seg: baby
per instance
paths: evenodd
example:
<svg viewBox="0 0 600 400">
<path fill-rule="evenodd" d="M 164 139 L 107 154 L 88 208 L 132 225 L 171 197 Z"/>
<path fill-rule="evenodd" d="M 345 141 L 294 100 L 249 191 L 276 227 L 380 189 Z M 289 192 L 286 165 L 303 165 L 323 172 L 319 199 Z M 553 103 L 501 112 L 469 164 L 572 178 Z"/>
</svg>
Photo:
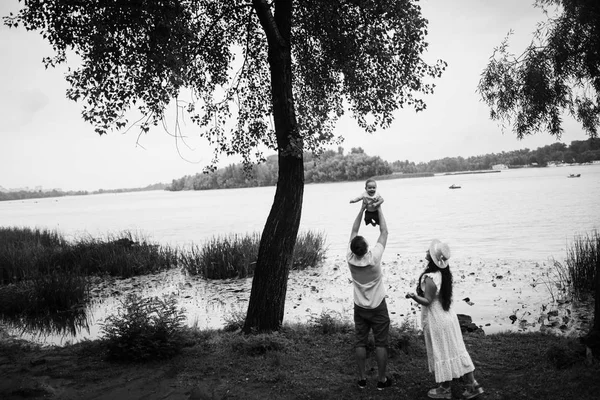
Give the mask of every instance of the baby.
<svg viewBox="0 0 600 400">
<path fill-rule="evenodd" d="M 365 224 L 371 224 L 375 226 L 379 224 L 379 216 L 377 208 L 382 204 L 384 200 L 377 192 L 377 185 L 376 181 L 372 179 L 368 179 L 365 184 L 365 191 L 359 196 L 350 200 L 350 203 L 354 203 L 358 202 L 362 200 L 366 207 L 364 218 Z"/>
</svg>

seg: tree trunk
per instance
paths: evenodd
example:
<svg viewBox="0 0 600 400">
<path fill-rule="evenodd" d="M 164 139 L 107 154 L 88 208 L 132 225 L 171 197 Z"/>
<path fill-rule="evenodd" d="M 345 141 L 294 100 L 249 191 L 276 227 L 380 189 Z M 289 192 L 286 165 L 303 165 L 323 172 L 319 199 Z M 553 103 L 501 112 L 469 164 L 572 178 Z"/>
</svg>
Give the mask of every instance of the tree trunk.
<svg viewBox="0 0 600 400">
<path fill-rule="evenodd" d="M 254 5 L 262 25 L 267 35 L 269 46 L 268 57 L 271 70 L 271 87 L 273 106 L 273 113 L 278 149 L 278 179 L 274 202 L 262 233 L 257 262 L 254 274 L 248 309 L 243 333 L 273 331 L 280 329 L 283 319 L 288 277 L 300 222 L 304 187 L 303 150 L 296 120 L 292 89 L 291 55 L 289 43 L 291 28 L 292 2 L 288 0 L 276 0 L 275 16 L 271 15 L 265 2 L 260 0 L 254 0 Z"/>
</svg>

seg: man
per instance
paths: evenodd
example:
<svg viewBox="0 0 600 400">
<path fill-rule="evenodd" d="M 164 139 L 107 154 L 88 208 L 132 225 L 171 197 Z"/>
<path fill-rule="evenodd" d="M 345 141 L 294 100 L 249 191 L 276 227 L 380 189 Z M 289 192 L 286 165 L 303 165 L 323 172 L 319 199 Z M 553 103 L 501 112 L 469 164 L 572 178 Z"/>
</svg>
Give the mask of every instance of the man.
<svg viewBox="0 0 600 400">
<path fill-rule="evenodd" d="M 358 382 L 359 388 L 363 389 L 367 386 L 365 373 L 366 357 L 366 349 L 369 333 L 372 328 L 376 348 L 375 355 L 378 368 L 378 378 L 377 389 L 381 390 L 392 385 L 392 381 L 386 375 L 388 353 L 387 351 L 390 320 L 385 299 L 385 291 L 381 268 L 381 260 L 387 241 L 388 233 L 387 224 L 383 214 L 381 206 L 378 207 L 380 235 L 374 247 L 370 248 L 365 238 L 358 235 L 365 206 L 364 202 L 353 224 L 347 256 L 347 260 L 353 280 L 354 296 L 354 316 L 356 339 L 355 350 L 359 377 Z"/>
</svg>

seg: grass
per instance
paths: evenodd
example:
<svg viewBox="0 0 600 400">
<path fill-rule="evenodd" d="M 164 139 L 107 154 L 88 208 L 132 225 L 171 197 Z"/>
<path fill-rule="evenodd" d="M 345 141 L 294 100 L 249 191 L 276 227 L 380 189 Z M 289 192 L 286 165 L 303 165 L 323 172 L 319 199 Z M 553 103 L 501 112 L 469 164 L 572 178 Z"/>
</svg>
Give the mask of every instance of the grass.
<svg viewBox="0 0 600 400">
<path fill-rule="evenodd" d="M 183 349 L 172 358 L 160 362 L 117 364 L 106 360 L 106 344 L 101 340 L 45 350 L 0 345 L 0 352 L 14 360 L 14 375 L 20 374 L 24 386 L 30 381 L 27 375 L 37 373 L 29 360 L 43 358 L 48 362 L 43 367 L 45 384 L 64 382 L 66 378 L 84 388 L 88 399 L 99 395 L 103 398 L 124 399 L 123 394 L 144 387 L 148 392 L 137 392 L 139 398 L 161 398 L 174 393 L 181 393 L 181 398 L 202 399 L 426 399 L 428 390 L 435 386 L 433 375 L 428 372 L 426 353 L 422 333 L 405 325 L 392 325 L 388 374 L 394 381 L 394 386 L 383 391 L 376 391 L 376 367 L 372 344 L 368 349 L 368 387 L 364 390 L 357 389 L 353 345 L 354 337 L 352 324 L 329 313 L 304 324 L 285 324 L 279 333 L 244 336 L 238 332 L 187 330 Z M 475 375 L 487 393 L 481 399 L 562 399 L 597 398 L 600 388 L 600 363 L 587 364 L 584 348 L 577 339 L 530 333 L 502 333 L 488 336 L 465 334 L 465 344 L 476 366 Z M 169 392 L 158 393 L 154 377 L 158 375 Z M 63 357 L 63 368 L 56 368 L 53 361 Z M 0 386 L 0 397 L 9 394 L 5 386 Z M 455 391 L 461 392 L 462 382 L 455 381 Z M 0 363 L 0 374 L 11 366 Z M 7 383 L 11 381 L 12 375 L 6 374 Z M 34 357 L 27 353 L 37 352 Z"/>
<path fill-rule="evenodd" d="M 199 275 L 208 279 L 246 278 L 253 275 L 258 254 L 261 236 L 257 233 L 242 235 L 236 235 L 214 236 L 201 246 L 195 244 L 187 251 L 181 251 L 179 261 L 184 270 L 193 275 Z M 291 270 L 301 270 L 316 266 L 324 259 L 326 250 L 325 237 L 324 233 L 308 231 L 298 235 L 295 247 Z"/>
</svg>

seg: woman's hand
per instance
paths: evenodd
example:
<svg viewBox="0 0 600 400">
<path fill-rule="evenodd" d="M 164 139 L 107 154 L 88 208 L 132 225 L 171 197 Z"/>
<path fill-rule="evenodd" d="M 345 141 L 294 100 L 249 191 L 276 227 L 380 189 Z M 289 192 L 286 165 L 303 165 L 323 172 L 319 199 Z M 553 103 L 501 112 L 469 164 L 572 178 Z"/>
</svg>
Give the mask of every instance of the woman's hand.
<svg viewBox="0 0 600 400">
<path fill-rule="evenodd" d="M 413 299 L 413 301 L 416 296 L 416 294 L 414 293 L 406 293 L 405 298 L 409 299 Z"/>
</svg>

